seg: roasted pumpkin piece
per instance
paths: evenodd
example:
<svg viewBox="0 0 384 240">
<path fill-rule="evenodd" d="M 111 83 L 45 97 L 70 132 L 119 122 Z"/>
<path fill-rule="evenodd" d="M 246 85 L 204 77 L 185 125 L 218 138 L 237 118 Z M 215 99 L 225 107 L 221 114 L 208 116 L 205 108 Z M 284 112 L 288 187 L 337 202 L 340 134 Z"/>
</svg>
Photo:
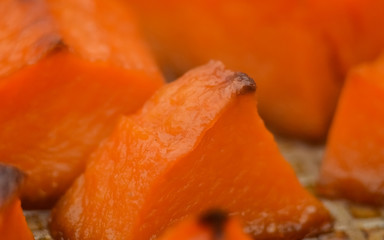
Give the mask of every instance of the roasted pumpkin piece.
<svg viewBox="0 0 384 240">
<path fill-rule="evenodd" d="M 251 240 L 251 237 L 244 233 L 242 225 L 238 218 L 229 216 L 224 212 L 220 210 L 210 210 L 195 218 L 190 218 L 185 220 L 173 227 L 166 231 L 164 235 L 159 238 L 159 240 L 191 240 L 195 239 L 206 240 Z"/>
<path fill-rule="evenodd" d="M 245 74 L 228 70 L 219 62 L 211 62 L 206 65 L 192 70 L 176 81 L 160 89 L 144 106 L 136 115 L 122 118 L 118 126 L 104 144 L 95 152 L 84 174 L 80 176 L 54 208 L 52 213 L 51 232 L 54 237 L 62 239 L 98 239 L 103 237 L 111 239 L 150 239 L 161 234 L 167 227 L 188 216 L 197 214 L 205 209 L 216 207 L 229 209 L 232 214 L 241 216 L 244 220 L 247 231 L 259 239 L 276 239 L 289 238 L 296 239 L 318 233 L 330 227 L 330 218 L 323 205 L 307 192 L 299 183 L 292 169 L 280 154 L 271 134 L 267 131 L 257 112 L 254 92 L 256 87 L 254 81 Z"/>
<path fill-rule="evenodd" d="M 73 41 L 63 42 L 38 62 L 27 66 L 0 79 L 0 161 L 16 166 L 28 174 L 26 185 L 22 193 L 23 206 L 29 208 L 47 208 L 52 206 L 58 197 L 62 195 L 72 182 L 84 169 L 87 160 L 90 154 L 102 140 L 110 134 L 120 115 L 132 113 L 138 109 L 143 103 L 164 82 L 143 42 L 133 33 L 135 28 L 133 22 L 121 22 L 114 19 L 114 29 L 102 23 L 101 18 L 111 14 L 98 9 L 98 13 L 94 16 L 89 14 L 87 21 L 92 22 L 96 16 L 100 16 L 97 28 L 101 31 L 106 28 L 115 34 L 105 39 L 100 47 L 118 47 L 114 42 L 114 37 L 119 38 L 118 42 L 126 40 L 127 44 L 120 54 L 111 51 L 109 57 L 95 58 L 91 55 L 83 54 L 80 47 L 74 47 L 70 45 Z M 70 12 L 71 16 L 83 15 L 83 11 L 64 6 L 60 10 L 66 13 Z M 78 21 L 75 18 L 67 21 L 65 27 L 72 23 L 72 29 L 88 22 Z M 126 32 L 126 28 L 128 33 L 132 33 L 132 40 Z M 122 59 L 120 63 L 111 58 Z M 84 37 L 83 41 L 93 44 Z M 119 9 L 118 13 L 122 15 L 123 11 Z M 93 4 L 99 1 L 88 1 Z M 89 36 L 83 32 L 81 36 Z"/>
<path fill-rule="evenodd" d="M 0 78 L 28 64 L 34 63 L 42 57 L 54 47 L 60 39 L 60 37 L 58 33 L 46 6 L 43 0 L 31 0 L 27 1 L 7 0 L 0 0 L 0 30 Z"/>
<path fill-rule="evenodd" d="M 321 170 L 321 175 L 319 187 L 320 192 L 332 197 L 345 197 L 357 202 L 375 204 L 380 205 L 384 205 L 384 178 L 383 174 L 384 164 L 384 89 L 384 57 L 372 64 L 367 64 L 356 69 L 350 74 L 343 89 L 335 117 L 332 126 L 326 148 L 326 152 L 323 164 Z"/>
<path fill-rule="evenodd" d="M 69 186 L 75 177 L 81 173 L 89 155 L 102 139 L 106 137 L 112 130 L 118 117 L 122 114 L 126 114 L 138 109 L 141 105 L 161 83 L 160 79 L 151 78 L 146 73 L 139 71 L 128 71 L 102 63 L 91 63 L 83 60 L 65 51 L 62 51 L 51 55 L 38 63 L 25 68 L 9 77 L 0 88 L 0 122 L 3 127 L 0 136 L 1 141 L 0 156 L 1 161 L 20 167 L 30 176 L 27 180 L 25 189 L 22 194 L 24 205 L 28 207 L 49 207 Z"/>
<path fill-rule="evenodd" d="M 223 1 L 211 0 L 176 1 L 132 0 L 128 2 L 133 6 L 140 17 L 143 29 L 160 63 L 169 75 L 177 75 L 184 72 L 190 68 L 206 62 L 211 59 L 217 59 L 222 61 L 230 68 L 246 72 L 255 79 L 259 88 L 258 93 L 259 112 L 270 128 L 279 133 L 311 140 L 320 140 L 325 137 L 333 114 L 341 84 L 339 73 L 335 64 L 334 53 L 320 27 L 314 27 L 317 22 L 308 11 L 307 5 L 299 1 L 262 1 L 230 0 Z"/>
<path fill-rule="evenodd" d="M 0 165 L 0 235 L 1 239 L 8 240 L 32 240 L 34 239 L 31 232 L 28 227 L 22 210 L 21 205 L 19 198 L 20 186 L 21 188 L 24 178 L 24 174 L 17 169 L 13 167 L 1 164 Z"/>
</svg>

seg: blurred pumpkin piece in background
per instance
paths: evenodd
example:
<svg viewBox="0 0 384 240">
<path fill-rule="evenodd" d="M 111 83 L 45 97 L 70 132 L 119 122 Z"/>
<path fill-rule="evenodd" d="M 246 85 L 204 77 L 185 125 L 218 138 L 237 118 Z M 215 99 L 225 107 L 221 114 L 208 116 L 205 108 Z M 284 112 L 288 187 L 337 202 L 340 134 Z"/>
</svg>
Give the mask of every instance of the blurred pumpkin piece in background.
<svg viewBox="0 0 384 240">
<path fill-rule="evenodd" d="M 239 71 L 245 72 L 255 79 L 259 88 L 257 95 L 260 113 L 269 128 L 280 134 L 312 141 L 321 141 L 325 138 L 336 104 L 342 77 L 339 71 L 335 52 L 328 42 L 312 13 L 308 11 L 309 5 L 306 1 L 288 0 L 257 1 L 241 0 L 203 0 L 185 1 L 169 0 L 165 1 L 147 0 L 131 0 L 126 2 L 136 11 L 145 34 L 163 69 L 173 75 L 179 75 L 192 67 L 202 64 L 211 59 L 221 60 L 230 68 Z"/>
<path fill-rule="evenodd" d="M 145 34 L 162 67 L 172 79 L 190 68 L 204 63 L 210 59 L 221 60 L 230 68 L 247 73 L 255 79 L 259 87 L 258 96 L 259 110 L 268 127 L 276 133 L 306 140 L 321 141 L 325 139 L 337 102 L 339 92 L 349 69 L 363 62 L 372 61 L 384 50 L 384 31 L 379 31 L 384 22 L 384 16 L 382 12 L 384 1 L 346 0 L 325 1 L 275 0 L 268 1 L 256 0 L 199 0 L 187 1 L 168 0 L 164 1 L 148 0 L 131 0 L 126 2 L 136 11 Z"/>
<path fill-rule="evenodd" d="M 384 55 L 375 62 L 365 64 L 351 71 L 343 89 L 330 134 L 326 147 L 325 155 L 321 170 L 319 188 L 320 192 L 331 197 L 347 198 L 360 203 L 371 204 L 384 206 L 384 142 Z"/>
<path fill-rule="evenodd" d="M 309 11 L 316 20 L 317 26 L 313 27 L 320 27 L 326 39 L 330 44 L 335 54 L 336 60 L 335 64 L 339 67 L 344 78 L 350 69 L 362 63 L 373 61 L 381 54 L 384 49 L 384 31 L 381 31 L 381 28 L 384 24 L 384 17 L 383 13 L 384 5 L 384 1 L 380 0 L 371 0 L 368 2 L 364 0 L 337 0 L 329 1 L 316 0 L 307 2 L 310 6 Z M 342 77 L 341 81 L 345 81 Z"/>
</svg>

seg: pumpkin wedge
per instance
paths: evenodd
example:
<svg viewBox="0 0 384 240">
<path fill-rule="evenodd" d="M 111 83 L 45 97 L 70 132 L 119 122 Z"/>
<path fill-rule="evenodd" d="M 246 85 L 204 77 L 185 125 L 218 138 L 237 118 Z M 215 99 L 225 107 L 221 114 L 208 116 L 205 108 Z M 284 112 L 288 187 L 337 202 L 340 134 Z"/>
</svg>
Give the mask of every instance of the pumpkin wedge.
<svg viewBox="0 0 384 240">
<path fill-rule="evenodd" d="M 131 0 L 129 2 L 137 12 L 140 17 L 143 29 L 162 67 L 171 77 L 213 59 L 222 60 L 229 68 L 245 72 L 255 79 L 258 86 L 258 100 L 260 113 L 269 128 L 281 134 L 312 140 L 324 140 L 336 105 L 341 83 L 334 53 L 320 27 L 314 27 L 317 22 L 308 11 L 307 6 L 300 1 L 291 1 L 287 0 L 267 1 L 228 0 L 224 1 L 210 0 L 177 1 L 173 0 L 160 1 L 150 0 Z"/>
<path fill-rule="evenodd" d="M 325 156 L 321 170 L 321 175 L 319 187 L 320 192 L 331 197 L 345 197 L 358 202 L 380 205 L 384 205 L 384 178 L 383 174 L 384 166 L 384 154 L 383 150 L 384 144 L 384 58 L 383 57 L 373 64 L 367 64 L 356 69 L 350 73 L 343 90 L 332 126 L 329 138 L 327 143 Z"/>
<path fill-rule="evenodd" d="M 214 207 L 222 208 L 242 217 L 249 232 L 259 239 L 274 239 L 290 238 L 295 239 L 314 234 L 326 229 L 331 225 L 328 213 L 321 204 L 300 185 L 292 169 L 280 154 L 272 136 L 265 128 L 263 122 L 258 115 L 256 107 L 254 81 L 245 74 L 228 70 L 219 62 L 211 62 L 206 65 L 192 70 L 176 81 L 160 89 L 144 106 L 136 115 L 122 118 L 118 126 L 107 140 L 96 152 L 86 170 L 76 181 L 55 207 L 52 213 L 51 232 L 54 237 L 62 239 L 127 239 L 144 240 L 158 236 L 169 226 L 188 216 L 197 214 L 204 210 Z"/>
<path fill-rule="evenodd" d="M 145 45 L 139 38 L 133 22 L 129 16 L 129 11 L 125 12 L 115 1 L 108 1 L 106 9 L 92 8 L 93 14 L 84 15 L 85 9 L 73 8 L 72 4 L 93 4 L 104 2 L 95 0 L 69 1 L 57 1 L 46 7 L 52 9 L 63 43 L 57 46 L 38 61 L 8 75 L 0 79 L 0 161 L 16 166 L 29 175 L 22 193 L 23 206 L 29 208 L 50 208 L 83 170 L 90 154 L 102 140 L 110 134 L 120 115 L 135 112 L 143 103 L 164 82 Z M 92 35 L 81 30 L 90 23 L 96 24 L 92 27 L 100 30 Z M 96 51 L 102 49 L 109 54 L 101 56 L 87 51 L 87 43 Z M 71 16 L 62 20 L 55 10 L 55 4 L 62 4 L 59 10 Z M 67 28 L 78 29 L 77 39 L 68 37 Z M 115 18 L 109 18 L 110 12 L 114 13 Z M 120 53 L 108 49 L 121 49 Z M 77 22 L 79 15 L 84 21 Z"/>
<path fill-rule="evenodd" d="M 13 167 L 1 164 L 0 165 L 0 233 L 1 239 L 8 240 L 34 240 L 33 236 L 27 225 L 21 206 L 19 198 L 20 189 L 22 185 L 24 178 L 24 174 L 17 169 Z"/>
<path fill-rule="evenodd" d="M 244 233 L 242 225 L 240 221 L 235 217 L 229 217 L 226 213 L 219 210 L 211 210 L 202 214 L 197 218 L 189 218 L 167 230 L 163 236 L 158 239 L 161 240 L 191 240 L 195 239 L 206 240 L 251 240 L 251 237 Z"/>
</svg>

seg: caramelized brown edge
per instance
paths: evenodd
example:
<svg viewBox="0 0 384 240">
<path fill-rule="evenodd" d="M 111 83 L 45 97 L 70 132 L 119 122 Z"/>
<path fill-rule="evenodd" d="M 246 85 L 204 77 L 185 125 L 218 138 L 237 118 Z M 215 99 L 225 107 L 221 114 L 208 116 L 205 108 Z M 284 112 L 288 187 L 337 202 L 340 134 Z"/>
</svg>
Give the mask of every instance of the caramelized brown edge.
<svg viewBox="0 0 384 240">
<path fill-rule="evenodd" d="M 236 89 L 237 94 L 239 95 L 243 95 L 255 92 L 257 87 L 255 81 L 250 77 L 246 74 L 242 72 L 234 72 L 233 74 L 227 77 L 227 80 L 232 82 L 234 85 Z"/>
<path fill-rule="evenodd" d="M 200 215 L 199 220 L 199 224 L 205 227 L 207 227 L 212 231 L 213 239 L 216 240 L 220 240 L 225 238 L 224 235 L 225 226 L 229 219 L 228 213 L 222 210 L 218 209 L 211 209 Z"/>
<path fill-rule="evenodd" d="M 25 177 L 24 173 L 15 167 L 7 165 L 1 164 L 0 165 L 0 210 L 1 210 L 5 207 L 17 197 L 20 191 L 23 182 Z"/>
</svg>

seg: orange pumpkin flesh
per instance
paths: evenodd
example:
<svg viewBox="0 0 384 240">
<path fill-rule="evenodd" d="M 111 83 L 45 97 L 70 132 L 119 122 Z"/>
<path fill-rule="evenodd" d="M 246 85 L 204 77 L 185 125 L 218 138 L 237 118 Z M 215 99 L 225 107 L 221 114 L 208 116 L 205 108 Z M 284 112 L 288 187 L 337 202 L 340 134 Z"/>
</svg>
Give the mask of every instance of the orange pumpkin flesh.
<svg viewBox="0 0 384 240">
<path fill-rule="evenodd" d="M 321 179 L 319 189 L 322 193 L 332 197 L 345 197 L 358 202 L 375 204 L 380 205 L 384 205 L 384 154 L 383 150 L 384 142 L 384 111 L 383 107 L 384 103 L 384 57 L 373 64 L 367 64 L 356 69 L 352 72 L 347 80 L 341 96 L 335 117 L 327 144 L 325 157 L 321 170 Z"/>
<path fill-rule="evenodd" d="M 31 232 L 28 227 L 24 216 L 21 208 L 21 204 L 18 198 L 19 190 L 23 181 L 24 176 L 20 171 L 13 167 L 8 166 L 0 164 L 0 235 L 1 239 L 8 240 L 32 240 L 34 239 Z"/>
<path fill-rule="evenodd" d="M 176 225 L 167 230 L 164 235 L 157 239 L 162 240 L 191 240 L 195 239 L 204 240 L 251 240 L 251 237 L 247 235 L 243 232 L 242 224 L 237 218 L 233 217 L 229 217 L 224 213 L 220 211 L 216 210 L 211 210 L 201 215 L 197 218 L 191 218 L 187 219 Z"/>
<path fill-rule="evenodd" d="M 23 207 L 32 208 L 47 208 L 52 206 L 55 202 L 65 191 L 76 177 L 83 171 L 89 155 L 104 138 L 110 134 L 120 115 L 132 113 L 138 109 L 142 104 L 163 82 L 162 78 L 144 45 L 134 33 L 133 22 L 116 22 L 116 27 L 107 29 L 115 33 L 100 44 L 105 47 L 116 48 L 121 45 L 114 45 L 113 37 L 129 37 L 132 32 L 132 39 L 126 39 L 126 44 L 120 55 L 110 51 L 110 55 L 95 59 L 92 54 L 86 55 L 87 51 L 82 52 L 81 47 L 85 47 L 83 40 L 93 46 L 92 37 L 67 41 L 69 50 L 64 46 L 60 46 L 37 62 L 5 76 L 0 79 L 0 124 L 2 128 L 0 135 L 0 161 L 16 166 L 26 172 L 29 176 L 22 194 Z M 87 18 L 88 22 L 99 16 L 97 26 L 101 31 L 106 27 L 102 23 L 103 15 L 110 14 L 100 10 Z M 83 14 L 83 9 L 72 9 L 63 5 L 62 12 L 70 12 L 74 17 Z M 57 20 L 57 24 L 65 29 L 72 23 L 71 29 L 75 23 L 74 19 L 70 19 L 63 23 Z M 72 43 L 76 46 L 75 53 L 71 52 L 72 48 Z M 76 26 L 81 26 L 84 22 L 76 22 Z M 111 58 L 121 59 L 121 63 L 116 61 Z M 98 2 L 84 0 L 76 2 Z M 124 24 L 124 28 L 118 28 L 119 24 Z M 120 16 L 124 13 L 119 8 Z M 128 33 L 125 32 L 125 27 L 129 29 Z M 119 39 L 118 44 L 125 39 Z M 70 0 L 65 3 L 70 4 Z"/>
<path fill-rule="evenodd" d="M 62 50 L 42 60 L 38 64 L 27 67 L 8 78 L 0 88 L 0 107 L 2 111 L 0 122 L 4 127 L 0 134 L 0 138 L 3 142 L 0 154 L 1 161 L 14 165 L 24 170 L 30 177 L 22 194 L 25 207 L 44 207 L 52 205 L 56 200 L 69 186 L 75 177 L 83 171 L 88 156 L 101 140 L 109 134 L 116 123 L 117 117 L 139 108 L 146 99 L 161 83 L 161 79 L 157 82 L 140 71 L 128 71 L 101 63 L 90 63 Z"/>
<path fill-rule="evenodd" d="M 329 214 L 319 202 L 301 187 L 288 163 L 281 156 L 271 134 L 266 129 L 257 112 L 254 93 L 255 87 L 254 81 L 244 74 L 225 70 L 222 64 L 215 61 L 185 74 L 178 80 L 160 89 L 144 106 L 138 114 L 123 118 L 108 140 L 97 150 L 86 170 L 57 204 L 52 213 L 51 232 L 54 237 L 64 239 L 98 239 L 106 236 L 112 239 L 149 239 L 153 236 L 158 236 L 169 226 L 189 215 L 197 214 L 205 209 L 216 207 L 228 209 L 234 214 L 242 217 L 249 232 L 259 239 L 278 239 L 287 238 L 296 239 L 325 230 L 329 227 Z"/>
<path fill-rule="evenodd" d="M 144 31 L 154 50 L 160 63 L 166 71 L 177 75 L 195 66 L 206 63 L 209 59 L 217 59 L 222 61 L 231 68 L 247 73 L 255 79 L 259 88 L 258 99 L 260 113 L 268 126 L 282 134 L 312 140 L 322 140 L 326 135 L 336 102 L 341 83 L 338 69 L 335 65 L 335 54 L 328 44 L 328 40 L 316 25 L 318 19 L 313 19 L 312 15 L 301 1 L 265 1 L 229 0 L 223 1 L 211 0 L 177 1 L 131 0 L 129 2 L 141 17 L 141 21 Z"/>
</svg>

